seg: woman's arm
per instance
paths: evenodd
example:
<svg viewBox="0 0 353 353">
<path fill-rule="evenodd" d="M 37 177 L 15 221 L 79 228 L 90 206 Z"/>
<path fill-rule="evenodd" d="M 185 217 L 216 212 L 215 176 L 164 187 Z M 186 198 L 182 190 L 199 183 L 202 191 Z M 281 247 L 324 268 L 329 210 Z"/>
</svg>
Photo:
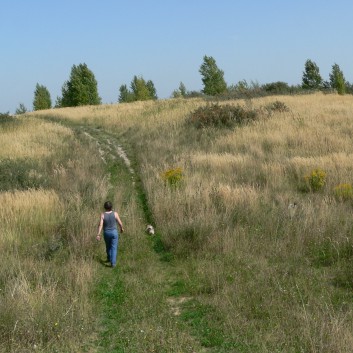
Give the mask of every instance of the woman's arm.
<svg viewBox="0 0 353 353">
<path fill-rule="evenodd" d="M 102 213 L 101 215 L 100 220 L 98 228 L 98 231 L 96 239 L 99 240 L 100 240 L 101 236 L 100 236 L 103 226 L 104 215 Z"/>
<path fill-rule="evenodd" d="M 119 226 L 121 233 L 122 233 L 124 232 L 123 225 L 117 212 L 114 212 L 115 216 L 115 218 Z"/>
</svg>

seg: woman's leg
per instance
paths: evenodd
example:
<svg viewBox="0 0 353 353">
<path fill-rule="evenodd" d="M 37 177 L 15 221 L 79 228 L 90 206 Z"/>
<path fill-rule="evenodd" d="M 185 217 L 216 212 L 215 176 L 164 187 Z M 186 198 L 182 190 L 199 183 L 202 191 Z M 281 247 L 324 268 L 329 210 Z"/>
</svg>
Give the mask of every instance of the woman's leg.
<svg viewBox="0 0 353 353">
<path fill-rule="evenodd" d="M 111 239 L 111 245 L 110 260 L 112 267 L 115 267 L 116 265 L 117 260 L 118 244 L 118 233 L 116 232 L 114 232 L 114 234 L 112 238 Z"/>
<path fill-rule="evenodd" d="M 106 248 L 107 260 L 107 262 L 110 262 L 111 260 L 110 254 L 111 244 L 111 237 L 107 234 L 105 232 L 104 237 L 104 239 Z"/>
</svg>

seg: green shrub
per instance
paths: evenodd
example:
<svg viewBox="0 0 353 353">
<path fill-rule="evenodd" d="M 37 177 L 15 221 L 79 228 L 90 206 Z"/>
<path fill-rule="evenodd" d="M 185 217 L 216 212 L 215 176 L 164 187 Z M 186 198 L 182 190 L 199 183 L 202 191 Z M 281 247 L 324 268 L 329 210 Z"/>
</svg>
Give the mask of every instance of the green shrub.
<svg viewBox="0 0 353 353">
<path fill-rule="evenodd" d="M 283 102 L 277 100 L 277 101 L 274 102 L 269 104 L 265 107 L 268 112 L 286 112 L 290 111 L 290 110 L 287 105 Z"/>
<path fill-rule="evenodd" d="M 197 128 L 215 127 L 222 128 L 230 128 L 247 124 L 258 119 L 258 112 L 253 109 L 248 109 L 244 108 L 239 105 L 236 106 L 228 105 L 211 104 L 204 107 L 201 107 L 197 109 L 188 117 L 187 122 L 193 125 Z"/>
<path fill-rule="evenodd" d="M 7 113 L 0 113 L 0 119 L 6 118 L 10 118 L 11 116 L 9 112 L 5 112 Z"/>
<path fill-rule="evenodd" d="M 8 129 L 11 129 L 18 126 L 22 123 L 20 119 L 11 115 L 7 112 L 8 113 L 0 113 L 0 130 L 4 131 Z"/>
<path fill-rule="evenodd" d="M 173 169 L 169 169 L 162 173 L 161 176 L 162 178 L 165 182 L 167 184 L 174 187 L 180 185 L 183 179 L 183 173 L 182 168 L 175 168 Z"/>
<path fill-rule="evenodd" d="M 0 161 L 0 191 L 6 191 L 14 189 L 18 189 L 19 190 L 24 189 L 44 187 L 48 185 L 48 179 L 39 172 L 39 164 L 31 160 L 19 159 L 14 160 L 10 159 L 4 159 Z"/>
<path fill-rule="evenodd" d="M 351 184 L 345 183 L 346 184 L 341 184 L 337 185 L 334 189 L 334 194 L 337 199 L 341 201 L 348 201 L 353 199 L 353 189 Z"/>
<path fill-rule="evenodd" d="M 20 103 L 18 108 L 16 109 L 15 114 L 18 115 L 24 114 L 27 113 L 27 109 L 23 103 Z"/>
<path fill-rule="evenodd" d="M 269 93 L 276 94 L 286 94 L 290 93 L 290 89 L 289 85 L 285 82 L 278 81 L 276 82 L 268 83 L 263 85 L 262 88 L 265 91 Z"/>
<path fill-rule="evenodd" d="M 309 190 L 309 191 L 316 192 L 321 190 L 324 186 L 326 182 L 326 172 L 318 168 L 316 169 L 315 169 L 309 174 L 304 177 L 305 182 Z"/>
<path fill-rule="evenodd" d="M 5 112 L 7 113 L 0 113 L 0 124 L 5 123 L 11 122 L 15 120 L 9 113 L 10 112 Z"/>
</svg>

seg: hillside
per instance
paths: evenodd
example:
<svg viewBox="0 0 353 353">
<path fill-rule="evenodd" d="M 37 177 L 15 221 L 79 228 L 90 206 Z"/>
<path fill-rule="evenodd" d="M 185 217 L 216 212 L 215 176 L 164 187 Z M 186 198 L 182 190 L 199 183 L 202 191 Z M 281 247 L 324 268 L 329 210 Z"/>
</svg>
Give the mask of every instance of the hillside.
<svg viewBox="0 0 353 353">
<path fill-rule="evenodd" d="M 0 351 L 31 351 L 36 344 L 36 351 L 162 352 L 350 352 L 353 344 L 352 326 L 353 250 L 352 190 L 353 176 L 353 97 L 316 94 L 317 95 L 272 97 L 243 101 L 228 101 L 219 104 L 238 105 L 260 112 L 256 122 L 230 129 L 210 127 L 198 130 L 185 120 L 198 107 L 208 105 L 202 100 L 171 100 L 42 111 L 0 125 L 2 138 L 0 160 L 2 169 L 14 176 L 14 170 L 21 170 L 16 178 L 2 176 L 1 213 L 5 231 L 0 244 L 4 255 L 0 279 L 2 296 L 1 311 L 6 313 L 0 324 L 3 341 Z M 98 245 L 94 241 L 97 219 L 103 203 L 108 196 L 120 211 L 127 231 L 121 237 L 117 271 L 106 268 L 100 263 L 104 253 L 102 244 Z M 151 238 L 143 232 L 147 223 L 153 223 L 158 234 Z M 132 173 L 119 155 L 120 145 L 131 161 Z M 278 101 L 288 110 L 268 109 Z"/>
</svg>

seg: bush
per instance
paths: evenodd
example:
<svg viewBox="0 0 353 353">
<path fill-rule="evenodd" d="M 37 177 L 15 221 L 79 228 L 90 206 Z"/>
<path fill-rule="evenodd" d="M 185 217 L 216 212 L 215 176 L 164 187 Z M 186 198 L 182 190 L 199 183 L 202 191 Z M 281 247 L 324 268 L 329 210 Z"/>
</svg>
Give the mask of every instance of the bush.
<svg viewBox="0 0 353 353">
<path fill-rule="evenodd" d="M 10 112 L 5 112 L 7 113 L 0 113 L 0 123 L 9 122 L 11 122 L 15 119 L 8 113 Z"/>
<path fill-rule="evenodd" d="M 277 100 L 277 101 L 274 102 L 269 104 L 265 107 L 267 111 L 271 113 L 272 112 L 286 112 L 290 111 L 290 110 L 287 105 L 283 102 Z"/>
<path fill-rule="evenodd" d="M 198 128 L 214 127 L 223 128 L 232 128 L 236 126 L 244 125 L 256 120 L 258 117 L 258 111 L 251 109 L 246 109 L 237 104 L 237 106 L 227 105 L 212 104 L 197 109 L 188 117 L 187 121 L 191 124 Z"/>
<path fill-rule="evenodd" d="M 324 186 L 326 182 L 326 172 L 320 169 L 315 169 L 309 174 L 304 177 L 304 179 L 309 190 L 309 191 L 316 192 L 321 190 Z"/>
<path fill-rule="evenodd" d="M 24 114 L 27 113 L 27 109 L 23 103 L 20 103 L 18 108 L 16 109 L 15 114 L 18 115 Z"/>
<path fill-rule="evenodd" d="M 263 85 L 262 88 L 264 90 L 269 93 L 274 94 L 286 94 L 290 93 L 290 89 L 289 85 L 285 82 L 278 81 L 276 82 L 268 83 Z"/>
<path fill-rule="evenodd" d="M 13 159 L 4 159 L 0 161 L 0 191 L 6 191 L 15 189 L 19 190 L 44 187 L 48 185 L 48 180 L 39 171 L 39 164 L 31 160 L 21 159 L 11 160 Z"/>
<path fill-rule="evenodd" d="M 341 184 L 337 185 L 334 189 L 334 194 L 337 199 L 341 201 L 348 201 L 353 199 L 353 189 L 351 184 L 345 183 L 347 184 Z"/>
<path fill-rule="evenodd" d="M 202 92 L 198 91 L 188 91 L 185 96 L 185 98 L 204 98 L 205 96 Z"/>
<path fill-rule="evenodd" d="M 162 178 L 165 182 L 167 184 L 170 186 L 175 187 L 181 184 L 181 183 L 183 179 L 183 173 L 181 168 L 173 168 L 175 169 L 170 169 L 163 172 L 161 176 Z"/>
<path fill-rule="evenodd" d="M 5 131 L 8 129 L 12 129 L 22 124 L 22 123 L 21 119 L 18 118 L 9 114 L 10 113 L 0 113 L 0 131 Z"/>
</svg>

